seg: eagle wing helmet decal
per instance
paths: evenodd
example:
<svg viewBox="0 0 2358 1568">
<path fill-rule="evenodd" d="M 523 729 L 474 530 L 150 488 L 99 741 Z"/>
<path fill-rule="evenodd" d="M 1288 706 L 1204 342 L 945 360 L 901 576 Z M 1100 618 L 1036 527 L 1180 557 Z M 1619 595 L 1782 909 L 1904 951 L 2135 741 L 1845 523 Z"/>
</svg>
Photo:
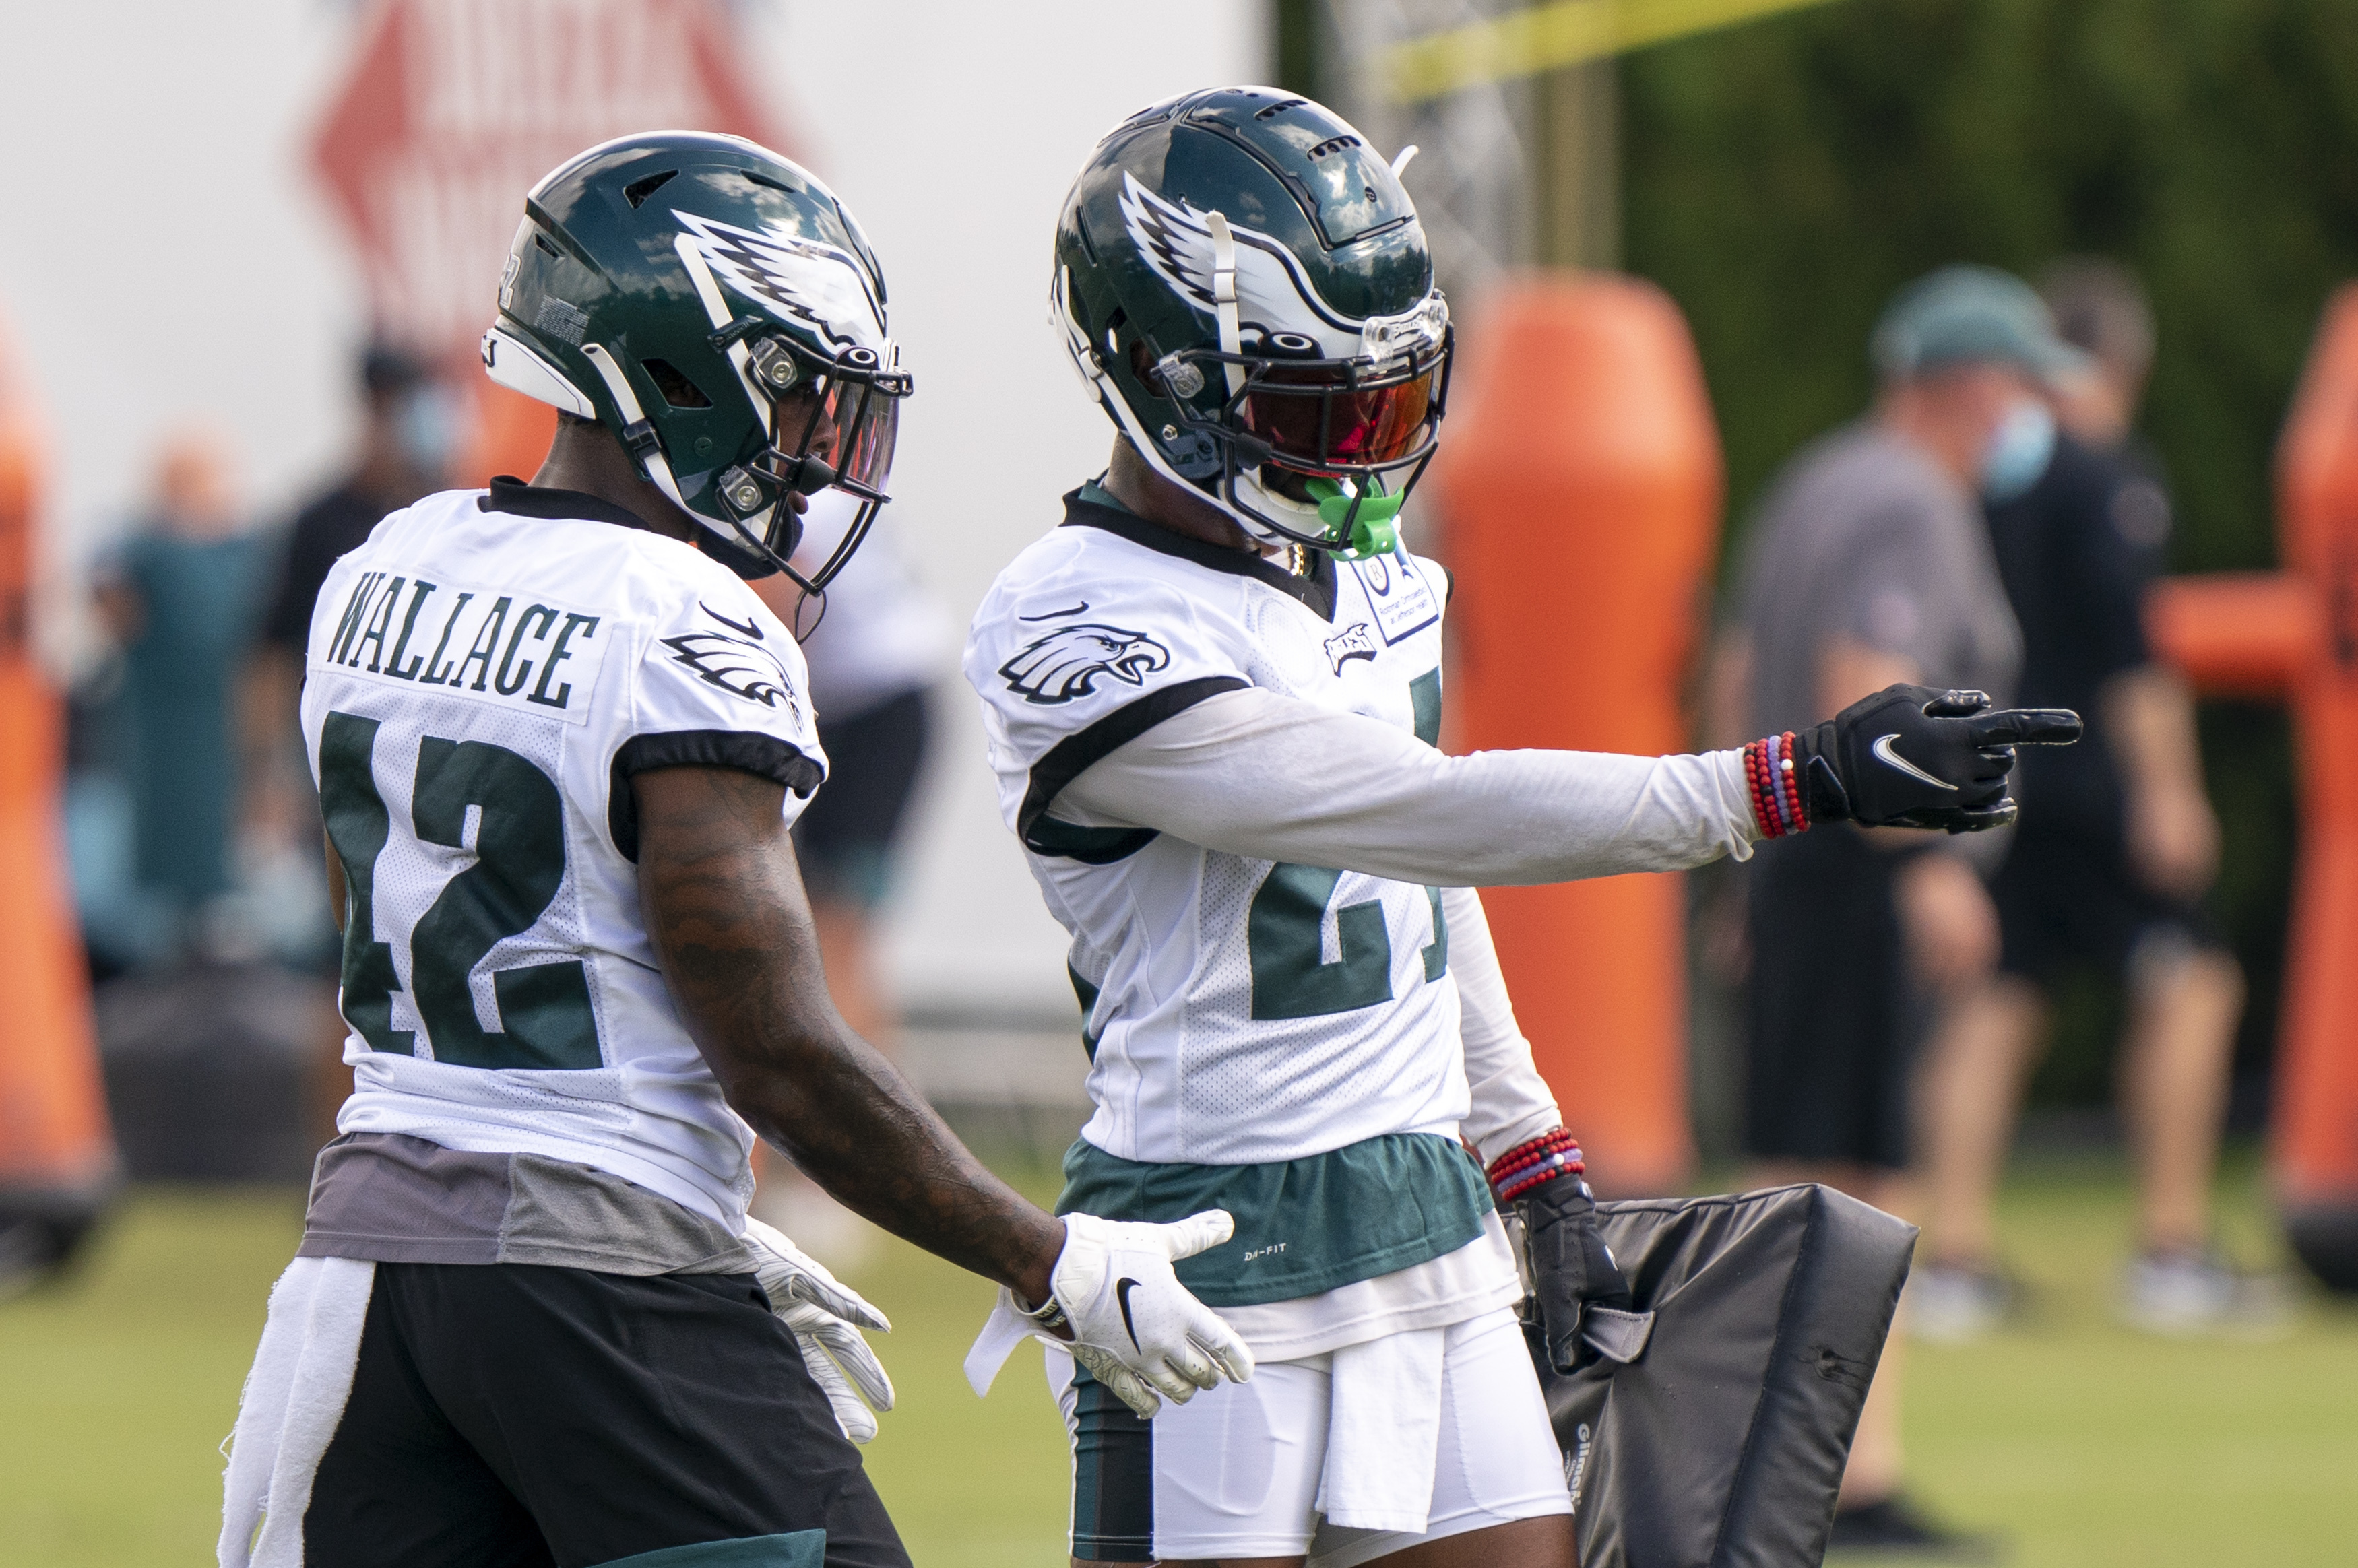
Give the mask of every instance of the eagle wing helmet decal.
<svg viewBox="0 0 2358 1568">
<path fill-rule="evenodd" d="M 1439 341 L 1448 319 L 1437 294 L 1401 315 L 1357 320 L 1334 310 L 1318 295 L 1290 250 L 1273 237 L 1231 221 L 1228 226 L 1236 243 L 1236 290 L 1238 317 L 1272 333 L 1294 333 L 1312 339 L 1327 357 L 1390 360 L 1411 348 L 1410 338 Z M 1155 275 L 1190 305 L 1207 314 L 1215 313 L 1215 241 L 1202 213 L 1163 199 L 1125 170 L 1120 203 L 1128 234 Z"/>
<path fill-rule="evenodd" d="M 1099 676 L 1108 676 L 1133 687 L 1143 686 L 1145 677 L 1170 665 L 1168 648 L 1143 633 L 1099 623 L 1077 623 L 1057 628 L 1028 644 L 999 669 L 1011 687 L 1034 704 L 1062 704 L 1094 693 Z"/>
<path fill-rule="evenodd" d="M 887 344 L 882 314 L 861 264 L 849 251 L 774 228 L 758 232 L 674 209 L 674 214 L 718 279 L 773 315 L 812 330 L 833 355 L 857 345 L 882 353 Z"/>
<path fill-rule="evenodd" d="M 1274 332 L 1297 332 L 1319 341 L 1323 352 L 1347 356 L 1358 351 L 1359 325 L 1325 307 L 1284 246 L 1262 232 L 1231 222 L 1230 230 L 1237 243 L 1236 292 L 1239 317 Z M 1198 309 L 1214 312 L 1215 242 L 1201 213 L 1163 199 L 1125 170 L 1120 203 L 1128 233 L 1149 265 L 1166 285 Z"/>
</svg>

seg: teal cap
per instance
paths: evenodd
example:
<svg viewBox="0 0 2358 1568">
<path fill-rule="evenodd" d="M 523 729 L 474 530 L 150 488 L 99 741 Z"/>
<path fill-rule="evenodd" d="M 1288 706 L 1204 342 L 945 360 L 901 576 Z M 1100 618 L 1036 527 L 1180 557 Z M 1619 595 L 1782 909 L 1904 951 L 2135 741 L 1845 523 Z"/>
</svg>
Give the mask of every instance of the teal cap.
<svg viewBox="0 0 2358 1568">
<path fill-rule="evenodd" d="M 2002 270 L 1977 265 L 1957 265 L 1944 267 L 1903 287 L 1887 308 L 1871 339 L 1871 354 L 1877 372 L 1887 380 L 1905 380 L 1963 363 L 1994 362 L 2015 365 L 2038 379 L 2050 381 L 2087 370 L 2089 356 L 2060 340 L 2049 308 L 2025 282 Z"/>
</svg>

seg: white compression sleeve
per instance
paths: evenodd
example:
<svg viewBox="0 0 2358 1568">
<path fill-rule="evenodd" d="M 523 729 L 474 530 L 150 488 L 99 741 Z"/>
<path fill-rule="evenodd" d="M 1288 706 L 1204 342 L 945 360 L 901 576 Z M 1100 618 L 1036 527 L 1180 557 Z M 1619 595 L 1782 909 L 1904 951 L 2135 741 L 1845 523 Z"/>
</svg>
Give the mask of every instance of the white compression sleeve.
<svg viewBox="0 0 2358 1568">
<path fill-rule="evenodd" d="M 1439 887 L 1525 884 L 1694 867 L 1728 854 L 1747 860 L 1758 833 L 1738 751 L 1656 757 L 1531 750 L 1449 757 L 1401 730 L 1363 716 L 1333 712 L 1260 687 L 1221 692 L 1158 724 L 1092 764 L 1057 795 L 1049 815 L 1078 825 L 1148 827 L 1226 854 L 1328 867 Z"/>
<path fill-rule="evenodd" d="M 1534 1065 L 1531 1045 L 1515 1019 L 1478 892 L 1471 888 L 1450 888 L 1442 894 L 1448 942 L 1449 971 L 1456 979 L 1461 1006 L 1461 1029 L 1466 1067 L 1471 1089 L 1471 1108 L 1461 1128 L 1466 1138 L 1474 1144 L 1486 1166 L 1504 1152 L 1562 1124 L 1558 1104 Z"/>
</svg>

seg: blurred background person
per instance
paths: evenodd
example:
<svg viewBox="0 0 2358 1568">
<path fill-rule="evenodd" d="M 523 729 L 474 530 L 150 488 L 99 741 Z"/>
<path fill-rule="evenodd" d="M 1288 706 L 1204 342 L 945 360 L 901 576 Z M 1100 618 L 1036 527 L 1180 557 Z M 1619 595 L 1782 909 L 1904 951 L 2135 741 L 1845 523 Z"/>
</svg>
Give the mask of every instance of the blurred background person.
<svg viewBox="0 0 2358 1568">
<path fill-rule="evenodd" d="M 823 604 L 800 605 L 801 592 L 783 575 L 761 580 L 756 589 L 783 619 L 801 632 L 831 785 L 795 825 L 795 842 L 810 898 L 832 996 L 852 1028 L 888 1049 L 899 1022 L 880 985 L 871 951 L 874 917 L 893 888 L 903 827 L 932 740 L 931 692 L 953 647 L 947 620 L 914 581 L 896 550 L 901 516 L 887 512 L 825 595 Z M 816 569 L 834 550 L 857 509 L 843 492 L 831 491 L 814 498 L 795 559 L 798 568 Z"/>
<path fill-rule="evenodd" d="M 1978 689 L 2010 701 L 2020 646 L 1975 502 L 1977 493 L 2017 492 L 2037 477 L 2053 437 L 2038 384 L 2078 364 L 2028 285 L 1990 268 L 1952 266 L 1911 284 L 1888 305 L 1871 342 L 1879 391 L 1870 415 L 1803 449 L 1770 487 L 1750 534 L 1738 599 L 1739 627 L 1724 643 L 1715 687 L 1730 733 L 1798 730 L 1894 682 Z M 1909 1214 L 1910 1080 L 1919 1044 L 1932 1015 L 1988 975 L 1999 950 L 1996 917 L 1972 856 L 1992 834 L 1926 844 L 1920 838 L 1844 829 L 1764 844 L 1749 877 L 1747 1078 L 1743 1139 L 1750 1185 L 1821 1181 L 1888 1211 Z M 1903 1494 L 1896 1338 L 1878 1372 L 1850 1457 L 1833 1538 L 1834 1547 L 1934 1553 L 1976 1552 L 1986 1544 L 1936 1525 Z"/>
<path fill-rule="evenodd" d="M 445 486 L 464 424 L 452 394 L 433 376 L 423 360 L 393 344 L 373 343 L 362 351 L 356 368 L 361 404 L 356 447 L 342 475 L 298 509 L 287 532 L 244 681 L 242 721 L 252 768 L 244 815 L 260 831 L 311 848 L 318 839 L 317 816 L 297 724 L 297 698 L 311 614 L 319 588 L 336 560 L 363 542 L 383 516 Z"/>
<path fill-rule="evenodd" d="M 121 654 L 119 755 L 128 788 L 131 878 L 141 900 L 159 911 L 174 948 L 206 953 L 236 879 L 233 853 L 240 769 L 233 710 L 235 683 L 265 586 L 268 542 L 247 527 L 236 491 L 226 435 L 194 426 L 168 438 L 157 459 L 152 502 L 124 540 L 98 565 L 93 582 L 101 617 Z M 140 957 L 162 957 L 160 948 L 146 948 Z"/>
<path fill-rule="evenodd" d="M 2121 1311 L 2133 1325 L 2177 1333 L 2248 1321 L 2273 1310 L 2266 1285 L 2242 1278 L 2212 1249 L 2210 1198 L 2243 993 L 2242 972 L 2199 903 L 2217 873 L 2220 831 L 2204 787 L 2190 693 L 2181 676 L 2156 663 L 2142 625 L 2147 589 L 2162 568 L 2172 514 L 2158 458 L 2131 429 L 2154 358 L 2155 327 L 2141 287 L 2118 265 L 2083 257 L 2055 265 L 2042 285 L 2061 335 L 2088 354 L 2088 368 L 2049 389 L 2061 432 L 2045 471 L 2018 497 L 1989 500 L 1987 520 L 2000 573 L 2024 637 L 2021 702 L 2073 706 L 2088 719 L 2087 745 L 2040 750 L 2022 761 L 2022 824 L 1993 885 L 2003 941 L 1996 976 L 1963 1000 L 1928 1058 L 1925 1081 L 1929 1256 L 1914 1276 L 1911 1328 L 1922 1337 L 1963 1339 L 1996 1326 L 2015 1303 L 1999 1259 L 1992 1204 L 2028 1078 L 2044 1045 L 2057 982 L 2073 968 L 2093 968 L 2125 993 L 2126 1024 L 2118 1046 L 2119 1098 L 2136 1160 L 2137 1254 L 2122 1279 Z"/>
<path fill-rule="evenodd" d="M 896 549 L 901 516 L 888 509 L 821 600 L 804 603 L 801 590 L 783 573 L 754 582 L 755 591 L 803 640 L 820 742 L 828 761 L 828 781 L 794 827 L 794 842 L 809 900 L 830 996 L 850 1027 L 891 1054 L 899 1031 L 899 1014 L 878 974 L 874 949 L 879 913 L 893 889 L 909 806 L 932 743 L 932 689 L 954 647 L 947 619 L 914 580 Z M 835 1268 L 853 1266 L 866 1258 L 877 1233 L 765 1146 L 756 1154 L 763 1216 Z M 795 561 L 798 570 L 816 571 L 839 543 L 858 507 L 845 492 L 830 490 L 812 499 Z"/>
</svg>

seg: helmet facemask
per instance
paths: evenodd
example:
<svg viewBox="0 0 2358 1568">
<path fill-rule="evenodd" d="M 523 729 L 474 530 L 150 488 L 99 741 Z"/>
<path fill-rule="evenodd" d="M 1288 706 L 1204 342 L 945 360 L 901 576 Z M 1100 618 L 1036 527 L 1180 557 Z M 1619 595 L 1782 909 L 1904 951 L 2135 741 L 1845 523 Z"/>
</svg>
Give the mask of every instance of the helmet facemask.
<svg viewBox="0 0 2358 1568">
<path fill-rule="evenodd" d="M 681 235 L 676 247 L 714 325 L 711 345 L 729 361 L 754 410 L 766 410 L 763 449 L 715 475 L 711 492 L 719 520 L 697 511 L 706 526 L 772 564 L 810 595 L 822 593 L 859 548 L 883 503 L 895 449 L 900 402 L 913 391 L 913 378 L 900 368 L 897 345 L 887 338 L 881 351 L 863 344 L 848 345 L 830 358 L 782 331 L 773 319 L 730 315 L 710 269 L 690 238 Z M 807 575 L 790 562 L 802 531 L 796 500 L 832 487 L 859 498 L 860 506 L 835 548 Z"/>
</svg>

